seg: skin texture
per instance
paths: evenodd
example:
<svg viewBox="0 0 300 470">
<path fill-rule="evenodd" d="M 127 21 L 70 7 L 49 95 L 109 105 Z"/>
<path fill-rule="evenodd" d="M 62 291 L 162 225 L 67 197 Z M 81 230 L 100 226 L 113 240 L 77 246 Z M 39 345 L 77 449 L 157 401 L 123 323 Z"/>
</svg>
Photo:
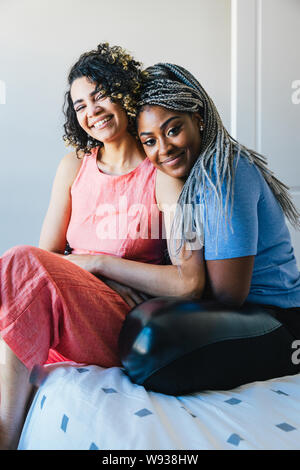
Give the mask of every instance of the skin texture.
<svg viewBox="0 0 300 470">
<path fill-rule="evenodd" d="M 201 145 L 200 126 L 202 119 L 198 113 L 191 114 L 175 112 L 159 106 L 146 106 L 140 114 L 138 118 L 138 133 L 145 152 L 152 164 L 165 173 L 175 178 L 186 178 L 190 171 L 199 153 Z"/>
<path fill-rule="evenodd" d="M 0 365 L 0 390 L 1 394 L 0 409 L 0 450 L 8 450 L 17 448 L 18 443 L 25 417 L 24 411 L 30 404 L 35 389 L 29 382 L 29 372 L 22 363 L 0 337 L 2 352 L 5 362 Z"/>
<path fill-rule="evenodd" d="M 85 132 L 97 140 L 102 140 L 108 143 L 116 140 L 125 133 L 128 125 L 126 113 L 118 103 L 112 102 L 110 98 L 104 95 L 102 91 L 97 89 L 94 83 L 90 81 L 85 77 L 81 77 L 74 81 L 71 88 L 71 95 L 78 122 Z M 105 122 L 98 127 L 93 125 L 100 122 L 104 119 L 109 119 L 109 121 Z"/>
<path fill-rule="evenodd" d="M 200 129 L 201 119 L 200 115 L 196 113 L 192 114 L 182 113 L 154 105 L 144 107 L 138 117 L 138 134 L 146 154 L 154 166 L 163 172 L 173 177 L 185 180 L 189 173 L 201 150 L 201 133 Z M 217 260 L 206 260 L 207 289 L 212 297 L 223 303 L 239 307 L 245 300 L 249 293 L 254 263 L 254 256 Z M 179 155 L 172 165 L 165 164 Z"/>
<path fill-rule="evenodd" d="M 110 98 L 103 95 L 102 91 L 97 89 L 96 85 L 85 77 L 82 77 L 75 80 L 72 85 L 70 90 L 72 99 L 78 122 L 84 131 L 93 138 L 104 144 L 98 159 L 98 165 L 101 170 L 109 174 L 123 174 L 129 172 L 145 159 L 145 155 L 140 145 L 132 135 L 127 131 L 128 123 L 127 116 L 124 110 L 118 102 L 112 102 Z"/>
</svg>

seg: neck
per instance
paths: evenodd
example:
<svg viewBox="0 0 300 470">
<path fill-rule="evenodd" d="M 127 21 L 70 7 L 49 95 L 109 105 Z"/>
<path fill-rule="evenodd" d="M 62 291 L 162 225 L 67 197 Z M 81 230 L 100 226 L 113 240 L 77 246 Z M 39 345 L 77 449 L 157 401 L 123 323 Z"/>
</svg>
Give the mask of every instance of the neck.
<svg viewBox="0 0 300 470">
<path fill-rule="evenodd" d="M 120 138 L 109 142 L 103 142 L 104 145 L 98 155 L 98 159 L 100 164 L 108 168 L 115 169 L 121 172 L 123 170 L 125 171 L 129 168 L 133 168 L 137 166 L 145 159 L 145 155 L 141 145 L 131 134 L 127 133 Z"/>
</svg>

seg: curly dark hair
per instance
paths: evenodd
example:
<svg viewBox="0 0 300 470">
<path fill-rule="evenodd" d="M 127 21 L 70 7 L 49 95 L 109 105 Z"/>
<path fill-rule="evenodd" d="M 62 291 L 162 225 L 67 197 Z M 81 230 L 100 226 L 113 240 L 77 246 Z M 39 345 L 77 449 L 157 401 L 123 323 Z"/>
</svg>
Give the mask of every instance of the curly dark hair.
<svg viewBox="0 0 300 470">
<path fill-rule="evenodd" d="M 90 153 L 92 148 L 103 144 L 90 136 L 82 129 L 78 122 L 71 97 L 70 92 L 71 85 L 77 78 L 86 77 L 98 87 L 101 85 L 101 90 L 113 101 L 119 102 L 126 112 L 128 120 L 128 130 L 132 135 L 136 136 L 136 130 L 135 119 L 137 112 L 137 104 L 139 97 L 141 85 L 143 79 L 142 64 L 134 59 L 129 53 L 119 46 L 111 46 L 107 43 L 102 43 L 98 45 L 96 50 L 92 50 L 81 55 L 77 62 L 73 65 L 69 73 L 68 78 L 69 90 L 65 93 L 63 109 L 66 120 L 64 126 L 65 133 L 63 139 L 67 146 L 72 146 L 76 149 L 77 157 L 79 152 Z"/>
</svg>

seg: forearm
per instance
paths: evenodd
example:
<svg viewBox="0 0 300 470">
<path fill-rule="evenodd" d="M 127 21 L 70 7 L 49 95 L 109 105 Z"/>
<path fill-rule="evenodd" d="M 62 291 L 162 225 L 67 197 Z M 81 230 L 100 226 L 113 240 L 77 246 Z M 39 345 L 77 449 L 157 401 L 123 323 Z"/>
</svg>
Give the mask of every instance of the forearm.
<svg viewBox="0 0 300 470">
<path fill-rule="evenodd" d="M 73 263 L 100 278 L 107 278 L 130 287 L 138 291 L 143 292 L 152 296 L 179 296 L 192 294 L 191 289 L 184 282 L 176 265 L 157 265 L 134 261 L 108 255 L 73 254 L 65 255 L 56 251 L 50 251 L 54 254 Z"/>
<path fill-rule="evenodd" d="M 143 263 L 107 255 L 95 255 L 93 262 L 93 267 L 90 267 L 90 272 L 96 275 L 100 275 L 124 284 L 129 286 L 137 290 L 153 296 L 192 297 L 200 297 L 202 293 L 204 285 L 204 276 L 195 276 L 185 268 L 180 271 L 176 265 L 158 265 Z"/>
<path fill-rule="evenodd" d="M 202 254 L 199 251 L 198 255 L 194 253 L 179 269 L 177 265 L 157 265 L 134 261 L 109 255 L 72 254 L 68 255 L 56 254 L 97 276 L 107 278 L 152 296 L 189 297 L 200 298 L 204 289 L 205 279 L 205 272 Z"/>
</svg>

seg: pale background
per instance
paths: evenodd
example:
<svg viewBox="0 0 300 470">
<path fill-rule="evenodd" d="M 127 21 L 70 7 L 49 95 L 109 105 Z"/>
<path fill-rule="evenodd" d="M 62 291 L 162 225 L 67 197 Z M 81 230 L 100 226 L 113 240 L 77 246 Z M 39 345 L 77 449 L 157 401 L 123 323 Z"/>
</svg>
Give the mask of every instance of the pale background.
<svg viewBox="0 0 300 470">
<path fill-rule="evenodd" d="M 146 66 L 161 61 L 169 61 L 185 66 L 199 79 L 214 100 L 229 131 L 243 143 L 268 155 L 270 166 L 290 187 L 297 203 L 300 208 L 300 106 L 292 86 L 300 77 L 300 65 L 298 47 L 300 40 L 300 0 L 150 0 L 0 0 L 0 221 L 0 256 L 6 249 L 19 244 L 37 245 L 43 219 L 48 205 L 52 183 L 58 163 L 67 151 L 62 140 L 63 128 L 62 104 L 68 70 L 81 53 L 94 48 L 100 42 L 107 41 L 124 47 Z M 297 258 L 300 265 L 300 235 L 292 232 Z"/>
</svg>

